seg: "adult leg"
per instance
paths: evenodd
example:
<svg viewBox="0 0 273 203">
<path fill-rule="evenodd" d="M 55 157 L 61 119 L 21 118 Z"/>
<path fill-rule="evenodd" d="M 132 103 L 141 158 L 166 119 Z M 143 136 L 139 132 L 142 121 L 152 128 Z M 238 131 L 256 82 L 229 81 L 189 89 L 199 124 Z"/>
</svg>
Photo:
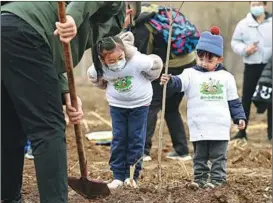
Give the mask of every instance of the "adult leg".
<svg viewBox="0 0 273 203">
<path fill-rule="evenodd" d="M 248 124 L 249 119 L 252 100 L 253 95 L 255 91 L 256 86 L 259 79 L 264 66 L 264 64 L 245 64 L 244 75 L 243 82 L 243 86 L 242 103 L 246 116 L 247 122 Z M 232 139 L 245 138 L 247 138 L 246 133 L 246 127 L 245 129 L 238 132 Z"/>
<path fill-rule="evenodd" d="M 149 156 L 150 154 L 151 149 L 152 145 L 152 138 L 154 134 L 156 126 L 157 120 L 157 115 L 161 108 L 161 106 L 157 104 L 159 103 L 157 102 L 152 102 L 152 103 L 149 109 L 147 121 L 147 128 L 146 137 L 144 153 Z"/>
<path fill-rule="evenodd" d="M 272 138 L 272 105 L 270 105 L 272 104 L 268 105 L 267 114 L 267 119 L 268 127 L 267 131 L 268 135 L 268 139 L 271 140 Z"/>
<path fill-rule="evenodd" d="M 178 155 L 183 156 L 188 155 L 188 152 L 189 154 L 187 142 L 185 130 L 183 121 L 182 120 L 181 115 L 179 111 L 179 106 L 181 102 L 183 97 L 183 93 L 177 93 L 166 99 L 166 108 L 165 119 L 169 130 L 173 145 L 174 150 L 175 150 Z"/>
<path fill-rule="evenodd" d="M 121 180 L 119 181 L 124 181 L 125 177 L 126 153 L 128 140 L 127 136 L 128 128 L 127 109 L 110 106 L 110 112 L 112 120 L 113 132 L 113 137 L 111 145 L 111 155 L 109 163 L 111 168 L 113 172 L 114 179 Z"/>
<path fill-rule="evenodd" d="M 160 96 L 162 93 L 162 89 L 159 84 L 158 81 L 154 81 L 153 83 L 152 81 L 153 91 L 153 97 L 149 110 L 147 121 L 147 125 L 145 147 L 144 151 L 145 155 L 150 155 L 150 151 L 152 146 L 152 138 L 154 134 L 156 126 L 157 120 L 158 119 L 157 116 L 158 113 L 161 109 L 161 102 L 162 98 Z"/>
<path fill-rule="evenodd" d="M 147 119 L 149 108 L 148 106 L 144 106 L 136 108 L 127 110 L 129 111 L 128 118 L 128 146 L 126 154 L 126 178 L 128 178 L 130 173 L 129 172 L 130 166 L 134 165 L 143 155 L 145 142 Z M 142 167 L 142 161 L 139 161 L 136 166 L 134 175 L 134 179 L 137 180 L 139 176 L 140 171 Z"/>
<path fill-rule="evenodd" d="M 4 202 L 20 202 L 21 198 L 22 176 L 23 172 L 24 156 L 24 146 L 26 142 L 26 136 L 23 131 L 21 124 L 11 100 L 3 83 L 1 81 L 1 111 L 2 115 L 1 126 L 2 126 L 1 133 L 2 137 L 1 144 L 1 183 L 3 187 L 1 187 L 1 200 L 4 200 Z M 1 65 L 4 66 L 4 64 Z"/>
<path fill-rule="evenodd" d="M 56 70 L 53 63 L 52 55 L 50 49 L 44 40 L 32 27 L 16 16 L 1 16 L 1 22 L 2 34 L 1 38 L 2 42 L 2 67 L 2 79 L 5 86 L 15 108 L 21 124 L 25 133 L 32 144 L 37 180 L 41 203 L 64 203 L 68 202 L 67 169 L 66 144 L 65 141 L 65 123 L 61 98 L 61 91 Z"/>
</svg>

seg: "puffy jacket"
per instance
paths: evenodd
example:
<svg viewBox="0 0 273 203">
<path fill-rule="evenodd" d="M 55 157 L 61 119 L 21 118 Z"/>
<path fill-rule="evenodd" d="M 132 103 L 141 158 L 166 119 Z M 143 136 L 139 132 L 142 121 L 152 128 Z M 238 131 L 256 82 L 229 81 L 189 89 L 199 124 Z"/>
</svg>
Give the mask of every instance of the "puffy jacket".
<svg viewBox="0 0 273 203">
<path fill-rule="evenodd" d="M 243 57 L 244 63 L 249 64 L 262 64 L 260 63 L 266 64 L 272 56 L 272 15 L 266 12 L 266 18 L 260 25 L 249 12 L 246 17 L 239 22 L 236 27 L 232 37 L 231 46 L 234 52 L 239 55 Z M 258 51 L 251 55 L 247 56 L 245 51 L 247 47 L 257 41 L 259 41 L 258 46 Z"/>
</svg>

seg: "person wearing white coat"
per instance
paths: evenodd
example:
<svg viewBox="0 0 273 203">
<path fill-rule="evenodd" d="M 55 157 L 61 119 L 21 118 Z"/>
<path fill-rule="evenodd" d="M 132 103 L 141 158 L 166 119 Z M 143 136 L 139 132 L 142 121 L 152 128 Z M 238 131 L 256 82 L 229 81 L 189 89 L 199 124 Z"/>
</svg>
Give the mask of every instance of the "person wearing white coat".
<svg viewBox="0 0 273 203">
<path fill-rule="evenodd" d="M 234 52 L 239 55 L 243 57 L 243 61 L 245 66 L 244 72 L 243 85 L 242 102 L 246 115 L 247 120 L 249 120 L 251 101 L 254 92 L 258 81 L 265 66 L 271 58 L 272 54 L 272 15 L 264 10 L 266 9 L 267 2 L 254 1 L 249 3 L 250 7 L 250 11 L 245 18 L 240 21 L 237 25 L 235 29 L 232 37 L 231 46 Z M 240 139 L 244 138 L 247 139 L 246 129 L 245 129 L 238 132 L 232 139 Z M 268 118 L 272 116 L 272 108 L 271 105 L 268 109 Z M 268 133 L 272 133 L 270 127 L 268 129 Z M 271 127 L 271 124 L 267 125 Z"/>
</svg>

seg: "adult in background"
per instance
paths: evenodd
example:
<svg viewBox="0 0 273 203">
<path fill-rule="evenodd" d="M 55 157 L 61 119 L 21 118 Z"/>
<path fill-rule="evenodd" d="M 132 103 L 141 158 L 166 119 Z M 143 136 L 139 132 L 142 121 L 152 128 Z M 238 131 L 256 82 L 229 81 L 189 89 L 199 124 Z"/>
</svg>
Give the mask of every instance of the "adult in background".
<svg viewBox="0 0 273 203">
<path fill-rule="evenodd" d="M 242 102 L 246 115 L 247 120 L 249 120 L 251 105 L 251 101 L 255 88 L 263 70 L 265 66 L 271 58 L 272 54 L 272 15 L 266 11 L 267 1 L 253 1 L 249 3 L 250 7 L 250 11 L 245 18 L 240 21 L 237 25 L 235 29 L 232 37 L 231 46 L 234 52 L 243 58 L 245 69 L 244 67 L 243 89 L 242 98 Z M 246 128 L 244 130 L 240 130 L 232 139 L 240 139 L 244 138 L 247 139 Z M 268 132 L 271 133 L 271 128 L 272 108 L 268 106 L 269 107 L 267 112 L 268 120 Z"/>
<path fill-rule="evenodd" d="M 257 109 L 257 113 L 263 113 L 268 109 L 271 113 L 268 115 L 272 115 L 272 58 L 267 64 L 265 67 L 263 71 L 256 87 L 256 90 L 253 96 L 252 100 Z M 269 116 L 268 119 L 268 135 L 267 133 L 268 140 L 272 140 L 272 116 Z"/>
<path fill-rule="evenodd" d="M 5 203 L 22 203 L 21 193 L 24 156 L 24 147 L 28 138 L 32 144 L 37 181 L 40 197 L 40 203 L 68 203 L 67 165 L 65 131 L 65 122 L 62 104 L 66 104 L 71 123 L 78 123 L 82 117 L 81 103 L 79 99 L 79 112 L 71 107 L 66 80 L 62 73 L 65 73 L 63 50 L 60 40 L 66 43 L 74 38 L 71 44 L 73 58 L 75 67 L 80 60 L 85 50 L 89 48 L 102 37 L 119 33 L 124 22 L 125 12 L 124 2 L 96 2 L 70 2 L 66 8 L 67 16 L 67 22 L 63 24 L 57 23 L 57 29 L 55 33 L 59 38 L 53 34 L 56 28 L 55 24 L 58 19 L 57 10 L 58 12 L 57 2 L 9 2 L 1 7 L 1 38 L 2 48 L 1 52 L 2 66 L 1 84 L 2 108 L 2 131 L 1 154 L 1 201 Z"/>
<path fill-rule="evenodd" d="M 152 17 L 153 17 L 158 10 L 153 10 L 153 6 L 146 5 L 142 5 L 146 8 L 145 12 L 141 12 L 141 6 L 141 2 L 134 3 L 130 2 L 130 8 L 127 7 L 125 25 L 125 27 L 133 32 L 135 39 L 135 45 L 141 53 L 148 54 L 155 54 L 161 57 L 165 66 L 166 58 L 167 43 L 164 40 L 163 35 L 158 33 L 147 21 Z M 166 105 L 165 120 L 171 136 L 174 151 L 168 153 L 166 158 L 175 159 L 190 160 L 185 130 L 183 121 L 179 111 L 179 107 L 183 97 L 184 93 L 175 93 L 167 92 Z M 148 115 L 146 140 L 144 154 L 144 161 L 151 161 L 150 151 L 152 146 L 152 138 L 154 134 L 157 120 L 157 115 L 162 106 L 163 86 L 160 85 L 160 78 L 153 80 L 152 82 L 153 92 L 153 96 Z M 193 52 L 180 56 L 176 56 L 172 54 L 169 64 L 169 73 L 173 75 L 178 75 L 182 73 L 184 69 L 191 67 L 195 64 L 195 53 Z M 130 23 L 130 19 L 134 19 L 134 21 Z M 165 71 L 163 67 L 163 72 Z"/>
</svg>

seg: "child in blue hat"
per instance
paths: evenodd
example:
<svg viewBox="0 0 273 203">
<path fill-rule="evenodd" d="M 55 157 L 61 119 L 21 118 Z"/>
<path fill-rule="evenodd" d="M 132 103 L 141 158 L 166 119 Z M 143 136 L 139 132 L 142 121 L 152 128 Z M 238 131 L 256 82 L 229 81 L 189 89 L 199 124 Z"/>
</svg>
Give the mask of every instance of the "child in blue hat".
<svg viewBox="0 0 273 203">
<path fill-rule="evenodd" d="M 230 139 L 231 116 L 235 124 L 237 124 L 239 129 L 244 129 L 246 117 L 240 100 L 237 91 L 236 83 L 233 75 L 226 70 L 222 64 L 223 58 L 223 40 L 218 27 L 214 26 L 209 30 L 202 33 L 196 48 L 197 52 L 197 65 L 191 68 L 184 70 L 182 74 L 174 76 L 163 74 L 161 78 L 161 84 L 168 83 L 168 89 L 170 88 L 176 92 L 184 92 L 187 99 L 187 116 L 190 135 L 190 140 L 193 144 L 194 150 L 194 157 L 193 161 L 194 171 L 194 181 L 190 185 L 191 188 L 199 188 L 219 186 L 226 182 L 226 170 L 228 142 Z M 210 168 L 208 165 L 208 161 L 212 164 Z M 208 179 L 210 174 L 210 182 Z"/>
</svg>

